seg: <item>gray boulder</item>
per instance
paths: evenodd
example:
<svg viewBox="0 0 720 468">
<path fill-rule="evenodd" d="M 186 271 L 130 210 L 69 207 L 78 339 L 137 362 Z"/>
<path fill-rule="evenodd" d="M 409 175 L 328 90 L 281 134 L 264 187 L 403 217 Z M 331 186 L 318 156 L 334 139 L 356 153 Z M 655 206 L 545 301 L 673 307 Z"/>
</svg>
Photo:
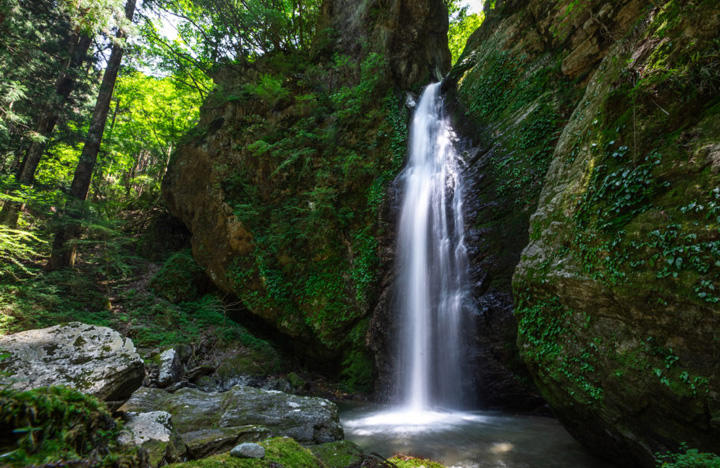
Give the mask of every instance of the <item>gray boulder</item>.
<svg viewBox="0 0 720 468">
<path fill-rule="evenodd" d="M 239 458 L 246 458 L 261 459 L 265 457 L 265 449 L 261 445 L 254 443 L 243 443 L 233 448 L 230 453 L 231 456 Z"/>
<path fill-rule="evenodd" d="M 173 393 L 161 389 L 142 387 L 122 406 L 121 411 L 135 412 L 166 411 L 172 415 L 175 427 L 193 453 L 203 451 L 204 456 L 208 455 L 206 446 L 197 441 L 203 439 L 225 439 L 221 444 L 225 448 L 234 430 L 245 438 L 242 442 L 269 436 L 289 436 L 301 443 L 323 443 L 343 439 L 343 430 L 339 423 L 337 406 L 325 399 L 292 395 L 277 391 L 241 386 L 236 386 L 225 392 L 205 392 L 191 388 L 183 388 Z"/>
<path fill-rule="evenodd" d="M 210 456 L 214 454 L 226 452 L 240 443 L 245 442 L 255 442 L 267 439 L 271 435 L 270 430 L 263 426 L 253 425 L 247 425 L 243 426 L 236 426 L 212 428 L 205 428 L 194 431 L 182 433 L 182 438 L 187 446 L 189 458 L 194 459 L 200 459 Z"/>
<path fill-rule="evenodd" d="M 179 380 L 183 372 L 183 365 L 179 354 L 175 349 L 171 348 L 161 353 L 159 357 L 160 364 L 159 366 L 157 382 L 159 387 L 163 388 L 175 383 Z"/>
<path fill-rule="evenodd" d="M 142 383 L 145 374 L 144 365 L 131 340 L 109 328 L 74 322 L 65 325 L 60 325 L 48 328 L 32 330 L 0 337 L 0 349 L 9 354 L 7 359 L 0 361 L 0 384 L 8 384 L 19 391 L 54 385 L 70 387 L 111 403 L 125 401 Z"/>
<path fill-rule="evenodd" d="M 126 446 L 133 445 L 141 447 L 147 451 L 150 465 L 156 467 L 171 463 L 183 461 L 187 451 L 186 446 L 173 427 L 170 414 L 163 411 L 144 413 L 126 413 L 125 418 L 125 430 L 118 439 L 121 444 Z"/>
</svg>

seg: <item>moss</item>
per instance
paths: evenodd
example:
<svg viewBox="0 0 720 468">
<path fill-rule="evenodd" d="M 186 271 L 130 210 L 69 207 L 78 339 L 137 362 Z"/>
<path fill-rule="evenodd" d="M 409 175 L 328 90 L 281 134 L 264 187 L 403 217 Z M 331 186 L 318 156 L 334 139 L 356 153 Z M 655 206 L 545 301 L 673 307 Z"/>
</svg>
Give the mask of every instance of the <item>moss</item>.
<svg viewBox="0 0 720 468">
<path fill-rule="evenodd" d="M 295 60 L 292 73 L 297 79 L 278 82 L 271 63 L 258 63 L 262 73 L 224 86 L 244 89 L 249 98 L 233 103 L 244 110 L 230 125 L 243 131 L 227 130 L 232 137 L 232 152 L 224 156 L 217 169 L 223 176 L 220 187 L 234 214 L 252 236 L 250 253 L 232 258 L 227 275 L 229 284 L 247 309 L 273 323 L 288 336 L 314 337 L 325 355 L 330 350 L 340 357 L 347 348 L 364 348 L 364 340 L 353 341 L 356 335 L 348 333 L 369 314 L 377 289 L 379 264 L 377 238 L 383 233 L 376 220 L 388 186 L 401 166 L 406 152 L 407 114 L 400 99 L 388 89 L 385 57 L 369 52 L 359 64 L 342 55 L 310 64 L 305 60 Z M 250 98 L 259 88 L 287 89 L 288 94 L 273 104 Z M 244 171 L 233 171 L 232 167 L 240 163 Z M 258 184 L 259 176 L 268 183 Z"/>
<path fill-rule="evenodd" d="M 553 62 L 549 55 L 533 57 L 508 52 L 499 47 L 494 49 L 492 40 L 483 46 L 474 59 L 474 66 L 465 72 L 459 83 L 458 98 L 466 109 L 467 117 L 491 131 L 500 127 L 503 131 L 493 135 L 493 142 L 502 148 L 491 157 L 491 172 L 496 183 L 497 196 L 515 198 L 516 204 L 526 209 L 528 205 L 534 206 L 556 142 L 569 111 L 569 105 L 578 98 L 578 88 L 562 76 L 557 62 Z"/>
<path fill-rule="evenodd" d="M 572 398 L 585 404 L 597 404 L 602 401 L 604 394 L 602 386 L 595 376 L 595 364 L 600 354 L 597 343 L 583 344 L 572 332 L 579 320 L 584 320 L 589 327 L 589 317 L 584 318 L 575 312 L 562 305 L 558 297 L 554 297 L 538 300 L 536 296 L 529 300 L 530 295 L 524 294 L 519 297 L 516 312 L 518 319 L 518 345 L 522 358 L 544 378 L 553 380 L 560 383 L 564 391 Z"/>
<path fill-rule="evenodd" d="M 158 272 L 151 278 L 150 286 L 158 296 L 162 297 L 173 303 L 180 303 L 195 300 L 199 297 L 200 293 L 203 288 L 204 276 L 203 270 L 198 266 L 189 250 L 185 250 L 174 254 L 166 261 Z"/>
<path fill-rule="evenodd" d="M 346 468 L 352 466 L 359 466 L 364 458 L 362 451 L 356 444 L 348 441 L 340 441 L 311 446 L 310 449 L 317 458 L 328 468 Z"/>
<path fill-rule="evenodd" d="M 189 462 L 170 465 L 170 467 L 197 468 L 271 468 L 279 466 L 298 468 L 317 468 L 325 465 L 309 450 L 299 445 L 295 440 L 288 438 L 273 438 L 259 443 L 266 449 L 265 456 L 262 460 L 234 458 L 227 453 Z"/>
<path fill-rule="evenodd" d="M 407 456 L 396 456 L 388 460 L 392 463 L 399 468 L 445 468 L 442 464 L 425 459 Z"/>
<path fill-rule="evenodd" d="M 102 403 L 94 398 L 70 389 L 59 387 L 52 387 L 22 392 L 6 389 L 0 391 L 0 451 L 6 454 L 3 459 L 12 466 L 41 465 L 51 463 L 77 463 L 81 460 L 91 466 L 133 466 L 141 462 L 136 453 L 119 450 L 116 441 L 120 427 Z"/>
</svg>

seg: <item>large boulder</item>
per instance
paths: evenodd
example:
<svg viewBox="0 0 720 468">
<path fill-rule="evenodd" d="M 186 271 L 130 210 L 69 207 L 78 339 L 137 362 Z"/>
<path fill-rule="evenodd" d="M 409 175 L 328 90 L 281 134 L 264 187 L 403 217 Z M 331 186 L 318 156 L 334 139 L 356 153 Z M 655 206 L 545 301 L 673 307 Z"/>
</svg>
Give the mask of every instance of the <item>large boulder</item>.
<svg viewBox="0 0 720 468">
<path fill-rule="evenodd" d="M 9 356 L 0 362 L 0 381 L 10 385 L 13 389 L 25 390 L 54 385 L 73 388 L 113 404 L 124 401 L 141 386 L 145 373 L 143 362 L 130 339 L 109 328 L 74 322 L 68 324 L 22 332 L 0 337 L 0 350 Z"/>
<path fill-rule="evenodd" d="M 323 443 L 342 439 L 343 431 L 339 423 L 337 406 L 332 402 L 319 398 L 297 396 L 275 391 L 242 386 L 236 386 L 226 392 L 205 392 L 190 388 L 184 388 L 172 393 L 156 388 L 141 388 L 121 407 L 120 411 L 135 412 L 168 411 L 172 416 L 174 426 L 188 446 L 193 457 L 204 456 L 224 450 L 228 450 L 239 443 L 260 440 L 268 436 L 288 436 L 302 443 Z"/>
</svg>

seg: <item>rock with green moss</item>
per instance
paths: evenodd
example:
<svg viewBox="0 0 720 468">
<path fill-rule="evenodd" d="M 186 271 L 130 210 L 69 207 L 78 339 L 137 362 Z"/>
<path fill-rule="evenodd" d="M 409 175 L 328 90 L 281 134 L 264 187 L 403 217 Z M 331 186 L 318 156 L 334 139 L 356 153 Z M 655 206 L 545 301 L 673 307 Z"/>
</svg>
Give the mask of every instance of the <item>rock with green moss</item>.
<svg viewBox="0 0 720 468">
<path fill-rule="evenodd" d="M 185 250 L 173 254 L 152 277 L 149 284 L 150 288 L 159 296 L 164 298 L 173 303 L 178 303 L 190 301 L 198 299 L 207 288 L 207 279 L 204 272 L 197 264 L 189 250 Z"/>
<path fill-rule="evenodd" d="M 365 335 L 379 292 L 379 265 L 378 238 L 388 234 L 388 226 L 379 220 L 386 191 L 403 164 L 406 151 L 407 113 L 403 103 L 403 89 L 422 85 L 450 66 L 446 42 L 447 14 L 442 0 L 398 1 L 380 4 L 361 2 L 324 2 L 320 30 L 327 40 L 319 40 L 313 51 L 277 53 L 247 64 L 235 64 L 216 74 L 217 88 L 202 107 L 198 131 L 174 154 L 162 189 L 169 208 L 192 232 L 193 256 L 219 288 L 238 297 L 243 307 L 297 343 L 297 350 L 332 367 L 367 351 Z M 346 377 L 354 387 L 371 388 L 372 371 L 356 368 Z"/>
<path fill-rule="evenodd" d="M 494 304 L 513 310 L 518 328 L 518 349 L 539 389 L 571 433 L 595 453 L 641 466 L 655 466 L 657 452 L 677 451 L 682 441 L 706 451 L 718 451 L 720 363 L 716 350 L 719 339 L 720 241 L 720 183 L 717 152 L 720 130 L 720 75 L 717 61 L 720 19 L 716 2 L 562 0 L 557 2 L 506 0 L 486 3 L 486 21 L 472 37 L 449 80 L 457 85 L 458 121 L 461 132 L 474 136 L 483 151 L 469 155 L 470 170 L 482 176 L 480 186 L 468 188 L 468 205 L 474 207 L 473 197 L 481 201 L 468 242 L 473 264 L 481 273 L 476 296 L 486 298 L 479 336 L 497 336 Z M 491 343 L 490 363 L 502 348 Z M 509 276 L 513 275 L 513 296 L 509 296 Z M 495 292 L 507 294 L 499 303 Z"/>
<path fill-rule="evenodd" d="M 457 70 L 458 96 L 468 107 L 468 114 L 487 128 L 487 139 L 495 145 L 486 158 L 486 172 L 502 184 L 496 189 L 527 213 L 532 213 L 527 244 L 513 278 L 519 349 L 539 389 L 572 434 L 595 452 L 643 466 L 655 466 L 655 453 L 676 449 L 683 440 L 702 450 L 717 450 L 720 364 L 717 356 L 720 277 L 719 250 L 720 178 L 714 162 L 720 127 L 720 82 L 717 65 L 719 18 L 716 2 L 564 1 L 497 2 L 480 31 L 475 34 Z"/>
<path fill-rule="evenodd" d="M 271 435 L 271 431 L 266 427 L 259 425 L 246 425 L 242 426 L 220 427 L 203 428 L 182 433 L 182 438 L 187 446 L 189 459 L 198 459 L 210 456 L 213 454 L 226 452 L 235 446 L 239 443 L 248 442 L 255 442 L 267 439 Z"/>
<path fill-rule="evenodd" d="M 296 396 L 273 390 L 263 390 L 250 387 L 236 386 L 226 392 L 205 392 L 196 389 L 184 388 L 172 393 L 160 389 L 143 387 L 122 407 L 120 411 L 133 412 L 166 411 L 172 415 L 174 426 L 193 453 L 206 453 L 213 450 L 228 449 L 240 442 L 257 440 L 266 435 L 291 437 L 303 443 L 323 443 L 342 439 L 343 432 L 338 419 L 338 411 L 335 403 L 319 398 Z"/>
<path fill-rule="evenodd" d="M 277 467 L 298 468 L 313 468 L 324 467 L 323 462 L 313 455 L 311 451 L 303 447 L 291 438 L 282 437 L 269 439 L 259 443 L 265 450 L 265 455 L 263 459 L 246 459 L 234 457 L 227 453 L 169 466 L 173 468 L 273 468 Z"/>
<path fill-rule="evenodd" d="M 7 389 L 0 389 L 0 450 L 3 454 L 3 466 L 37 466 L 49 464 L 60 466 L 70 463 L 87 466 L 122 466 L 126 467 L 145 466 L 148 460 L 133 447 L 123 447 L 117 443 L 120 427 L 103 404 L 97 399 L 74 390 L 60 387 L 52 387 L 26 391 Z"/>
<path fill-rule="evenodd" d="M 361 448 L 349 441 L 337 441 L 313 446 L 309 447 L 313 454 L 328 468 L 344 468 L 354 466 L 360 466 L 365 459 L 365 456 Z"/>
<path fill-rule="evenodd" d="M 32 330 L 0 337 L 0 347 L 7 355 L 0 363 L 0 381 L 16 389 L 29 389 L 56 385 L 70 387 L 114 404 L 121 404 L 141 385 L 145 374 L 143 362 L 130 339 L 109 328 L 74 322 L 65 325 L 60 325 L 48 328 Z"/>
<path fill-rule="evenodd" d="M 445 466 L 441 464 L 427 459 L 419 458 L 408 456 L 396 456 L 388 460 L 399 468 L 445 468 Z"/>
<path fill-rule="evenodd" d="M 121 445 L 140 447 L 147 452 L 148 460 L 151 467 L 157 467 L 184 460 L 187 452 L 187 447 L 175 430 L 169 413 L 161 411 L 143 413 L 129 413 L 125 415 L 125 425 L 124 430 L 117 439 Z"/>
</svg>

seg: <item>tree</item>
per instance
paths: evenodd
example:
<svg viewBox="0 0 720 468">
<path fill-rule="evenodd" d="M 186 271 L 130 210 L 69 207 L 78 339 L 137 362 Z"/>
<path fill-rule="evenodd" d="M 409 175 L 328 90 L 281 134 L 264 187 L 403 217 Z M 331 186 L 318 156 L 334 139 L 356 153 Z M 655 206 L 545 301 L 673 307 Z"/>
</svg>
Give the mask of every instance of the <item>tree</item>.
<svg viewBox="0 0 720 468">
<path fill-rule="evenodd" d="M 6 98 L 0 101 L 0 144 L 4 138 L 27 143 L 10 145 L 15 156 L 13 167 L 18 166 L 15 183 L 22 186 L 33 184 L 36 171 L 58 122 L 66 111 L 68 101 L 80 77 L 88 73 L 82 67 L 89 57 L 88 52 L 96 33 L 121 22 L 113 19 L 116 0 L 86 0 L 51 2 L 44 0 L 36 2 L 19 2 L 15 0 L 7 0 L 0 9 L 0 14 L 4 19 L 0 28 L 2 48 L 0 53 L 1 77 L 0 91 L 7 91 Z M 0 213 L 0 222 L 12 227 L 16 225 L 22 204 L 8 200 Z M 44 91 L 44 82 L 50 82 L 52 91 Z M 25 108 L 25 115 L 17 112 L 14 108 Z M 34 125 L 26 126 L 31 119 Z"/>
<path fill-rule="evenodd" d="M 81 227 L 79 222 L 82 205 L 87 196 L 106 123 L 113 91 L 122 60 L 123 50 L 126 34 L 124 28 L 119 28 L 99 91 L 89 130 L 85 142 L 71 185 L 67 213 L 72 220 L 59 226 L 55 235 L 50 262 L 50 268 L 57 268 L 74 265 L 76 253 L 75 245 L 69 241 L 79 238 Z M 126 18 L 131 21 L 135 10 L 136 0 L 127 0 L 125 11 Z"/>
<path fill-rule="evenodd" d="M 452 63 L 455 64 L 463 52 L 469 38 L 481 25 L 484 20 L 484 12 L 473 14 L 467 14 L 468 6 L 460 7 L 457 0 L 449 0 L 448 8 L 450 16 L 450 23 L 448 33 L 448 43 L 452 58 Z"/>
</svg>

